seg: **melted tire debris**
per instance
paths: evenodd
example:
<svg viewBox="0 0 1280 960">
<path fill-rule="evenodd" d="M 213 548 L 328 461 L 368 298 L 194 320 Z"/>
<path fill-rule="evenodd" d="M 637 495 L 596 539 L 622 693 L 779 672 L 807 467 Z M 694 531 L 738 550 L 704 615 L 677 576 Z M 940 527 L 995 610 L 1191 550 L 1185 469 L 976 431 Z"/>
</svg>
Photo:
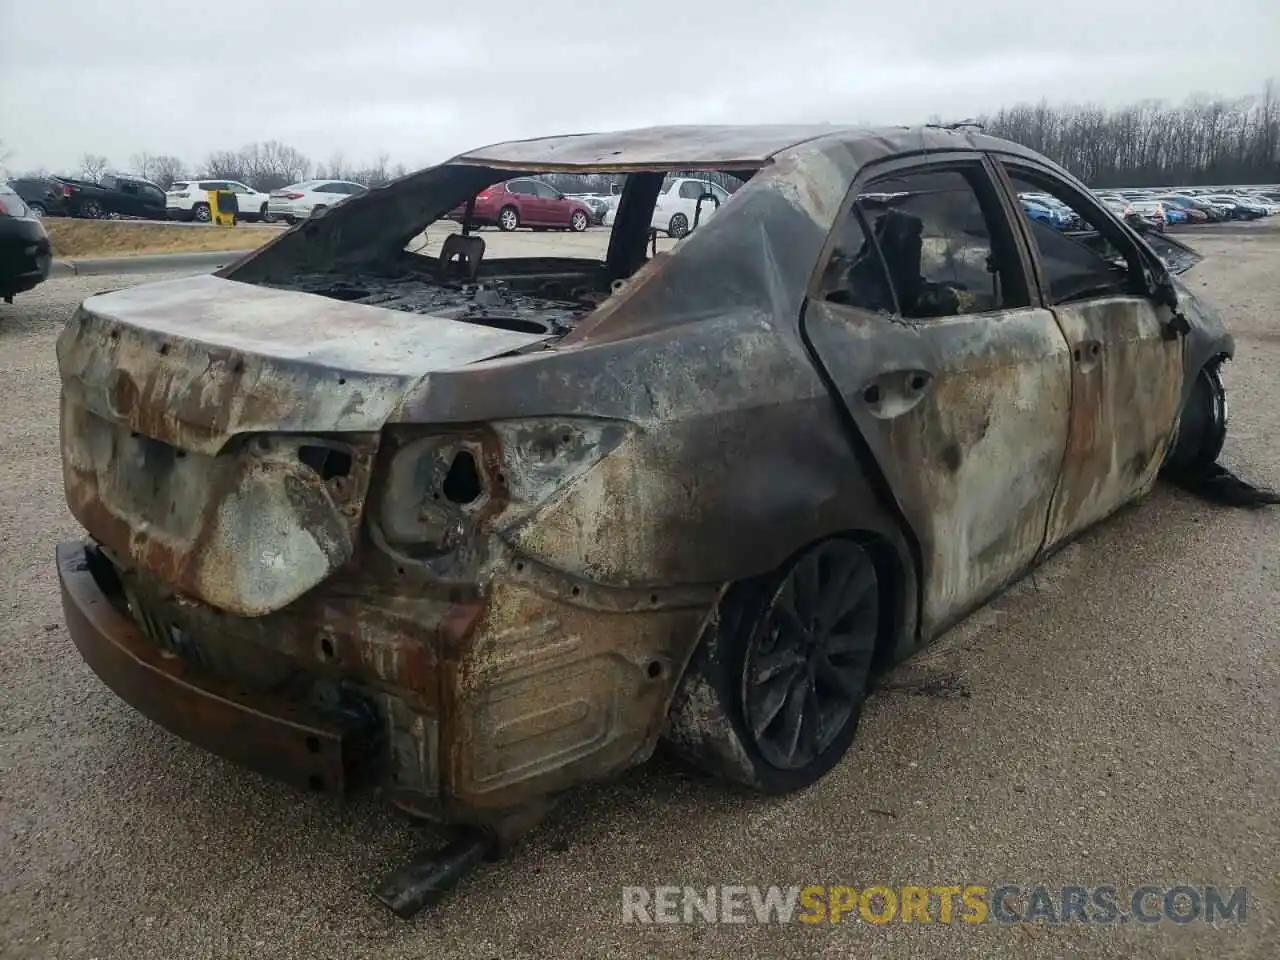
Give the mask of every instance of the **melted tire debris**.
<svg viewBox="0 0 1280 960">
<path fill-rule="evenodd" d="M 1267 506 L 1280 505 L 1280 493 L 1268 488 L 1258 487 L 1239 477 L 1223 465 L 1215 463 L 1204 467 L 1174 469 L 1167 471 L 1166 476 L 1170 481 L 1184 490 L 1206 501 L 1223 506 L 1250 509 L 1260 509 Z"/>
</svg>

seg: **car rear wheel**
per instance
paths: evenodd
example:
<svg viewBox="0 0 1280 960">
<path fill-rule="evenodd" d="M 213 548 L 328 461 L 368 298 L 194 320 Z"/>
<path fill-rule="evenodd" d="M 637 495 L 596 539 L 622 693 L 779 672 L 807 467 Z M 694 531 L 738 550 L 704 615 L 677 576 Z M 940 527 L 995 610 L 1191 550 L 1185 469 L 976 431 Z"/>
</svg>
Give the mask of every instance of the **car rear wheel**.
<svg viewBox="0 0 1280 960">
<path fill-rule="evenodd" d="M 273 222 L 273 218 L 269 211 L 268 204 L 263 203 L 259 212 L 259 217 L 261 222 L 268 223 Z"/>
<path fill-rule="evenodd" d="M 105 216 L 104 210 L 98 201 L 90 199 L 84 202 L 80 208 L 80 213 L 83 218 L 94 219 L 101 219 Z"/>
<path fill-rule="evenodd" d="M 673 704 L 672 743 L 698 765 L 772 795 L 801 790 L 822 778 L 840 760 L 854 740 L 882 630 L 881 604 L 882 580 L 870 550 L 852 539 L 832 538 L 809 547 L 773 574 L 733 585 L 721 600 L 715 624 L 700 646 Z M 707 691 L 715 702 L 712 714 L 724 717 L 723 737 L 707 733 L 704 720 L 685 725 L 685 703 L 698 703 L 692 714 L 706 718 L 706 699 L 697 690 Z M 728 748 L 711 740 L 732 740 Z"/>
<path fill-rule="evenodd" d="M 201 202 L 193 205 L 192 210 L 192 216 L 194 220 L 203 223 L 208 223 L 211 219 L 211 211 L 208 203 Z"/>
<path fill-rule="evenodd" d="M 668 226 L 668 235 L 675 239 L 680 239 L 689 233 L 689 222 L 686 216 L 680 212 L 672 216 Z"/>
<path fill-rule="evenodd" d="M 504 206 L 500 212 L 498 220 L 500 229 L 505 232 L 510 232 L 516 230 L 520 223 L 519 213 L 514 206 Z"/>
<path fill-rule="evenodd" d="M 43 218 L 46 214 L 46 209 L 41 203 L 30 203 L 26 205 L 34 217 Z"/>
<path fill-rule="evenodd" d="M 570 222 L 570 229 L 574 232 L 582 232 L 586 230 L 589 224 L 588 216 L 581 209 L 573 212 Z"/>
</svg>

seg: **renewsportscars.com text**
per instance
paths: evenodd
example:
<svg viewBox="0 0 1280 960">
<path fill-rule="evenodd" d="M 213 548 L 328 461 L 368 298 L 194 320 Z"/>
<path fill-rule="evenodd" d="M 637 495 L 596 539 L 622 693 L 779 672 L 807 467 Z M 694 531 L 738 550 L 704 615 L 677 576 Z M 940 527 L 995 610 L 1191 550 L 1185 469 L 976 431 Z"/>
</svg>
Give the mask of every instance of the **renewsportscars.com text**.
<svg viewBox="0 0 1280 960">
<path fill-rule="evenodd" d="M 924 924 L 1041 923 L 1066 924 L 1245 922 L 1248 910 L 1248 888 L 1180 885 L 1144 885 L 1126 890 L 1113 885 L 1075 886 L 959 884 L 850 887 L 845 885 L 769 886 L 729 885 L 714 887 L 667 886 L 622 888 L 623 921 L 629 923 L 800 923 L 813 925 L 855 922 L 882 924 L 891 922 Z"/>
</svg>

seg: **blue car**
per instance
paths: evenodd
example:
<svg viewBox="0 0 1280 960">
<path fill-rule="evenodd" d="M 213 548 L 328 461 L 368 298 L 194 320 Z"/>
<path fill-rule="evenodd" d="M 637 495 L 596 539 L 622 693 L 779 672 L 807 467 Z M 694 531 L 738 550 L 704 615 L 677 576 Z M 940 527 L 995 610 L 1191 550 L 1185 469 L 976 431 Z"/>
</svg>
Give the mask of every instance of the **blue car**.
<svg viewBox="0 0 1280 960">
<path fill-rule="evenodd" d="M 1029 219 L 1041 221 L 1057 229 L 1064 230 L 1070 227 L 1070 218 L 1061 211 L 1046 204 L 1024 197 L 1020 197 L 1021 204 Z"/>
</svg>

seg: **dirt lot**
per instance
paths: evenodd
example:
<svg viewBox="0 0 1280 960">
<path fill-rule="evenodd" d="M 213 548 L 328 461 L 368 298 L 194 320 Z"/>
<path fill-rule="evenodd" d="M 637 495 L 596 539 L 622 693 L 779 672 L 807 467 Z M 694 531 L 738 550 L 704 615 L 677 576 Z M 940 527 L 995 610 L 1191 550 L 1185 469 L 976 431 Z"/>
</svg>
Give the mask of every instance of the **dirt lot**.
<svg viewBox="0 0 1280 960">
<path fill-rule="evenodd" d="M 155 254 L 208 251 L 247 250 L 256 248 L 278 234 L 282 228 L 270 225 L 240 224 L 233 228 L 163 222 L 119 220 L 90 220 L 50 217 L 43 221 L 52 243 L 55 258 L 110 257 L 134 254 Z"/>
<path fill-rule="evenodd" d="M 124 707 L 81 663 L 62 628 L 52 557 L 54 542 L 77 531 L 62 502 L 57 443 L 56 332 L 81 297 L 149 277 L 95 277 L 54 281 L 0 310 L 0 366 L 6 415 L 0 427 L 0 577 L 6 616 L 0 624 L 0 957 L 289 958 L 800 957 L 1280 957 L 1280 511 L 1255 514 L 1214 509 L 1167 487 L 1098 528 L 900 670 L 870 702 L 856 747 L 828 779 L 804 795 L 772 801 L 734 793 L 662 759 L 611 784 L 581 789 L 506 863 L 485 867 L 433 914 L 408 924 L 389 918 L 366 893 L 370 881 L 427 837 L 366 798 L 344 809 L 246 774 L 169 736 Z M 1006 924 L 785 926 L 623 925 L 623 885 L 818 884 L 1038 884 L 1249 886 L 1246 923 L 1029 926 Z M 1233 420 L 1225 458 L 1247 478 L 1280 485 L 1280 234 L 1254 232 L 1189 239 L 1211 257 L 1190 278 L 1235 327 L 1239 357 L 1228 371 Z"/>
</svg>

